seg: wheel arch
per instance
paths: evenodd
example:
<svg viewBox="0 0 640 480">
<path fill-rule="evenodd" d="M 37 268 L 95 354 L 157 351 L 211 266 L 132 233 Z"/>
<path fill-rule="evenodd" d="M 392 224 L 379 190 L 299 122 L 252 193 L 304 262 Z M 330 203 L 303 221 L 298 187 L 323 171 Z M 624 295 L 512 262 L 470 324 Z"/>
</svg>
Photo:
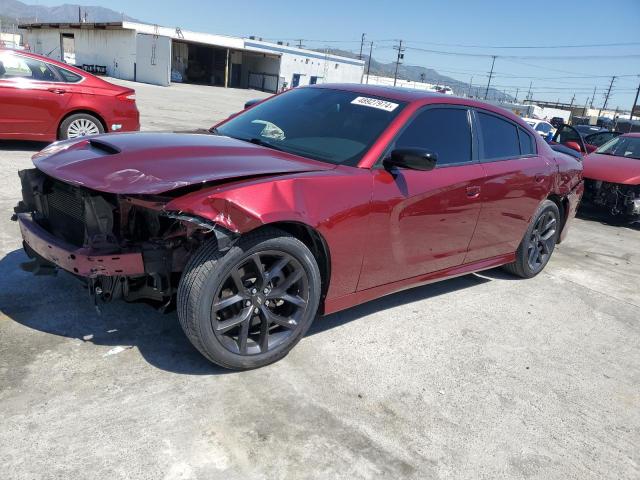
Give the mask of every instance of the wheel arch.
<svg viewBox="0 0 640 480">
<path fill-rule="evenodd" d="M 560 230 L 557 237 L 558 239 L 557 243 L 561 243 L 561 235 L 564 228 L 567 222 L 567 217 L 569 213 L 569 202 L 567 198 L 562 196 L 552 193 L 546 198 L 549 200 L 554 202 L 558 208 L 560 215 L 561 221 Z"/>
<path fill-rule="evenodd" d="M 316 229 L 305 223 L 297 221 L 278 221 L 264 224 L 251 231 L 257 231 L 269 227 L 280 229 L 292 235 L 304 243 L 314 256 L 318 265 L 320 271 L 322 286 L 320 309 L 320 313 L 322 313 L 331 278 L 331 256 L 329 247 L 327 242 L 323 235 Z"/>
<path fill-rule="evenodd" d="M 87 114 L 92 116 L 98 119 L 102 125 L 105 132 L 109 132 L 106 122 L 102 116 L 97 112 L 93 110 L 86 108 L 74 108 L 74 109 L 64 114 L 59 120 L 57 124 L 56 131 L 56 137 L 59 141 L 60 137 L 60 128 L 63 122 L 68 118 L 73 115 L 78 114 Z"/>
</svg>

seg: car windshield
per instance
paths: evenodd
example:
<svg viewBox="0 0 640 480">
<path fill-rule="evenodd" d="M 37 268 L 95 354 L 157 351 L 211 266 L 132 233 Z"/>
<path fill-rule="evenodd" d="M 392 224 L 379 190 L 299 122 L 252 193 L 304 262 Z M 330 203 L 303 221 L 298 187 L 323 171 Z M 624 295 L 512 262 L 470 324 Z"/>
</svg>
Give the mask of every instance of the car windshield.
<svg viewBox="0 0 640 480">
<path fill-rule="evenodd" d="M 640 159 L 640 137 L 632 137 L 620 136 L 613 139 L 606 143 L 596 150 L 596 153 L 607 155 L 611 155 L 637 159 Z"/>
<path fill-rule="evenodd" d="M 284 93 L 258 105 L 225 122 L 216 129 L 216 133 L 294 154 L 334 164 L 355 165 L 404 106 L 402 102 L 345 91 L 322 88 L 300 88 Z"/>
</svg>

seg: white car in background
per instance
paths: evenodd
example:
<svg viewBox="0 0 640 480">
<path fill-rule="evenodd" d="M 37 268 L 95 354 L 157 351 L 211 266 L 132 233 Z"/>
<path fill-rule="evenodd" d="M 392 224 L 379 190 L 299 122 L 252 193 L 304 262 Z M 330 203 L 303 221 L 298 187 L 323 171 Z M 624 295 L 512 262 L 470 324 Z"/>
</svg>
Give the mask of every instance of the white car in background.
<svg viewBox="0 0 640 480">
<path fill-rule="evenodd" d="M 556 130 L 549 122 L 542 120 L 535 119 L 529 118 L 522 118 L 526 122 L 537 132 L 545 139 L 550 138 L 555 134 Z"/>
</svg>

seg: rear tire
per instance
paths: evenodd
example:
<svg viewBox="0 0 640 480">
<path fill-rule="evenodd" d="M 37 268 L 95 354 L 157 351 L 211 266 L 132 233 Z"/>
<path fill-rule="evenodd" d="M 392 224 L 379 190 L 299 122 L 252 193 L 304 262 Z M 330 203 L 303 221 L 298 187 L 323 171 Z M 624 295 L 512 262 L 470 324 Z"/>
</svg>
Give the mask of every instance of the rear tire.
<svg viewBox="0 0 640 480">
<path fill-rule="evenodd" d="M 226 252 L 219 252 L 216 240 L 212 239 L 200 247 L 188 262 L 178 288 L 177 298 L 178 318 L 185 333 L 193 345 L 209 360 L 225 368 L 240 370 L 262 367 L 283 358 L 297 343 L 307 331 L 317 314 L 321 291 L 321 279 L 318 266 L 313 255 L 304 243 L 286 232 L 273 228 L 267 228 L 245 235 Z"/>
<path fill-rule="evenodd" d="M 555 247 L 560 230 L 560 213 L 557 205 L 552 200 L 545 200 L 539 207 L 516 252 L 516 258 L 514 262 L 503 266 L 503 268 L 512 274 L 524 278 L 532 278 L 542 271 L 550 259 Z"/>
<path fill-rule="evenodd" d="M 68 116 L 61 124 L 59 130 L 59 138 L 63 140 L 101 134 L 106 132 L 99 119 L 92 115 L 84 113 L 79 113 Z"/>
</svg>

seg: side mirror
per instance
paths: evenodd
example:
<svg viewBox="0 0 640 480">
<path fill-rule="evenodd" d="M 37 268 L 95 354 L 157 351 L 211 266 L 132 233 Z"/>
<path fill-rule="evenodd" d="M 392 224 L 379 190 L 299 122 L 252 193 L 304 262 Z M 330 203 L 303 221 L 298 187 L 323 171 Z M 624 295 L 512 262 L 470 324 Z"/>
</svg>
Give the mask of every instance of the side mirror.
<svg viewBox="0 0 640 480">
<path fill-rule="evenodd" d="M 262 101 L 264 99 L 252 99 L 245 102 L 244 107 L 245 110 Z"/>
<path fill-rule="evenodd" d="M 582 153 L 582 150 L 580 146 L 577 142 L 572 141 L 568 141 L 564 143 L 564 145 L 578 152 Z"/>
<path fill-rule="evenodd" d="M 435 168 L 437 160 L 437 154 L 420 148 L 400 148 L 392 151 L 390 156 L 383 161 L 384 168 L 397 167 L 415 170 L 426 171 L 432 170 Z"/>
</svg>

